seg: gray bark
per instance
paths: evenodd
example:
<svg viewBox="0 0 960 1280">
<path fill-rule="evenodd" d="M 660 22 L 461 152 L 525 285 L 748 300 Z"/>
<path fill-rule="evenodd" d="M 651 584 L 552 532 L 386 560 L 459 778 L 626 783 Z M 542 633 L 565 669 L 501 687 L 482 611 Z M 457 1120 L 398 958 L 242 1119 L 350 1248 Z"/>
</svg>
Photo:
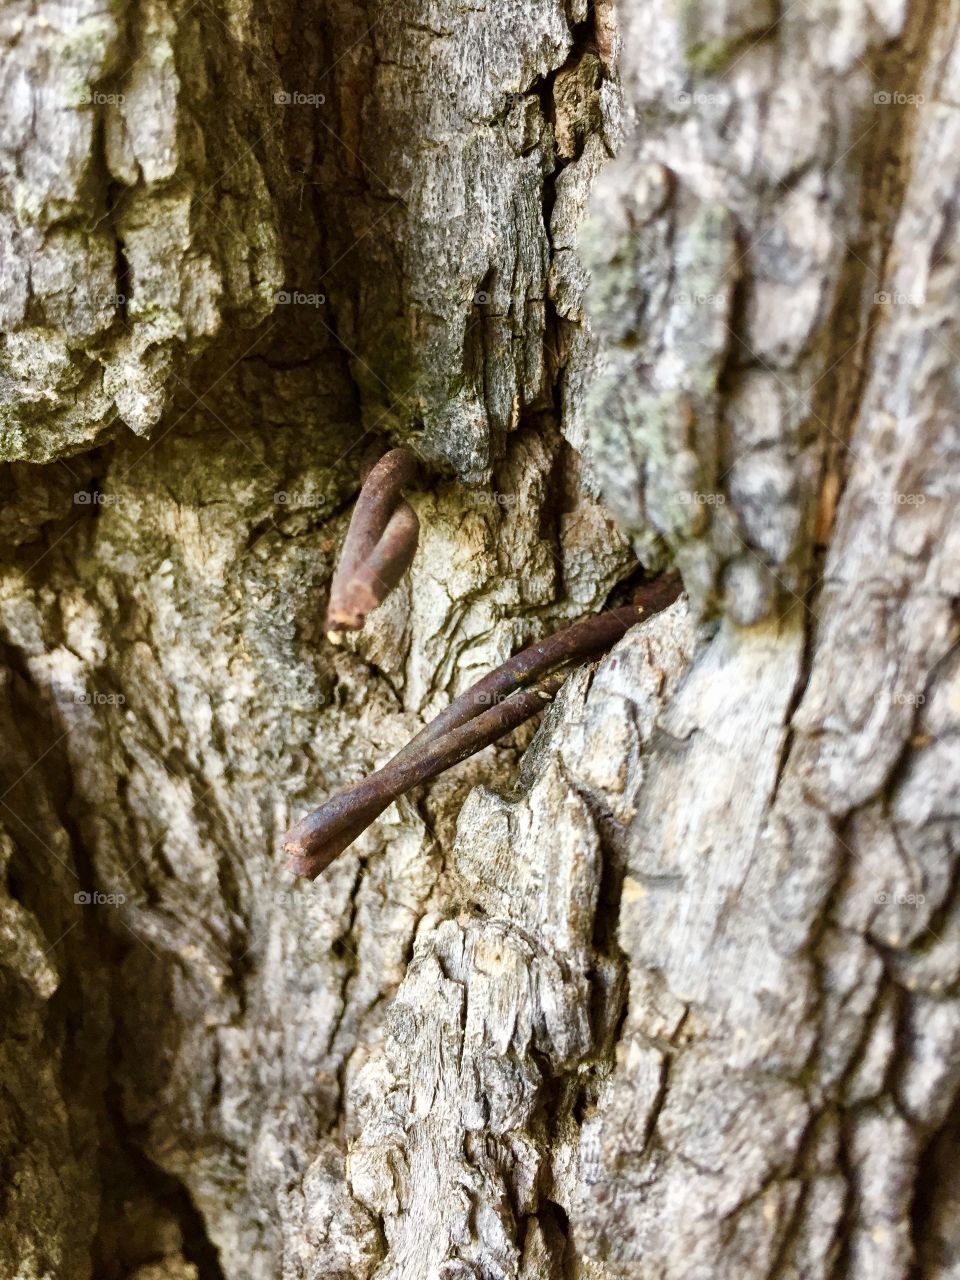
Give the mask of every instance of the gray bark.
<svg viewBox="0 0 960 1280">
<path fill-rule="evenodd" d="M 415 1280 L 419 1278 L 957 1278 L 960 917 L 957 869 L 960 714 L 956 219 L 960 201 L 957 4 L 638 4 L 376 5 L 66 4 L 4 10 L 0 244 L 2 769 L 0 773 L 0 1002 L 3 1006 L 0 1273 L 22 1280 Z M 454 695 L 526 641 L 601 605 L 638 564 L 681 567 L 689 596 L 570 679 L 547 716 L 393 807 L 313 885 L 281 872 L 277 839 L 290 821 L 388 757 Z M 414 504 L 423 534 L 412 572 L 363 633 L 336 649 L 322 635 L 323 603 L 365 454 L 410 443 L 425 461 Z"/>
</svg>

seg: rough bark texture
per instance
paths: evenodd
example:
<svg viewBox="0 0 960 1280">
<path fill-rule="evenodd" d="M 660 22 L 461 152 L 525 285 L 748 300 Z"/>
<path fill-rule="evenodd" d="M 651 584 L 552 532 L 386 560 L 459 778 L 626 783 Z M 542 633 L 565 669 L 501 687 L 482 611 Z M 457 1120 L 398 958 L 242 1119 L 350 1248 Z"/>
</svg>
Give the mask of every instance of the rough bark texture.
<svg viewBox="0 0 960 1280">
<path fill-rule="evenodd" d="M 468 1278 L 957 1280 L 960 1254 L 960 894 L 957 871 L 960 759 L 958 324 L 960 169 L 960 4 L 622 1 L 621 5 L 512 0 L 487 10 L 450 4 L 119 3 L 42 2 L 3 10 L 0 223 L 2 776 L 0 780 L 1 1274 L 26 1280 L 400 1280 Z M 313 885 L 279 871 L 277 839 L 292 820 L 390 755 L 449 700 L 513 650 L 622 591 L 639 558 L 648 570 L 677 562 L 690 596 L 572 678 L 538 730 L 523 730 L 391 809 Z M 410 575 L 364 631 L 336 650 L 322 634 L 326 593 L 364 461 L 394 443 L 418 450 L 420 547 Z"/>
</svg>

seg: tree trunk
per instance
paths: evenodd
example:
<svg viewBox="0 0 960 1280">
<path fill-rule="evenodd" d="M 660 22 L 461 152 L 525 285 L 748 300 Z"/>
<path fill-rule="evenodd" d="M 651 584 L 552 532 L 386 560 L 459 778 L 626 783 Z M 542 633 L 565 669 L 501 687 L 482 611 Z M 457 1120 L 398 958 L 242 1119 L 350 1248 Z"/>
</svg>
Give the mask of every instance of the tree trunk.
<svg viewBox="0 0 960 1280">
<path fill-rule="evenodd" d="M 957 872 L 960 760 L 960 435 L 957 427 L 960 6 L 651 0 L 531 0 L 519 6 L 240 4 L 42 2 L 6 7 L 0 229 L 3 417 L 0 1002 L 3 1007 L 0 1274 L 25 1280 L 455 1280 L 462 1278 L 944 1280 L 960 1277 L 960 896 Z M 292 882 L 276 851 L 288 823 L 388 757 L 454 696 L 520 646 L 628 591 L 638 566 L 681 568 L 688 596 L 572 677 L 546 716 L 390 808 L 317 882 Z M 423 530 L 413 569 L 364 631 L 337 648 L 322 633 L 325 596 L 365 460 L 407 442 L 424 462 L 411 500 Z"/>
</svg>

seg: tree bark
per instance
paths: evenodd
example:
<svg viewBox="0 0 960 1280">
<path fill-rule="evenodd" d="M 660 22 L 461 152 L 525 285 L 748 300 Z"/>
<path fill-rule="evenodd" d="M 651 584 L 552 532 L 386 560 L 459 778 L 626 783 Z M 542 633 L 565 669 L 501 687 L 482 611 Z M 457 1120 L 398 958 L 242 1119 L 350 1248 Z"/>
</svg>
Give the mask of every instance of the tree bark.
<svg viewBox="0 0 960 1280">
<path fill-rule="evenodd" d="M 960 1277 L 958 782 L 960 775 L 960 440 L 957 424 L 960 6 L 856 1 L 840 6 L 551 0 L 473 10 L 452 4 L 116 3 L 6 8 L 0 238 L 2 775 L 0 779 L 0 1002 L 3 1006 L 0 1273 L 25 1280 L 400 1280 L 464 1278 L 938 1280 Z M 291 822 L 392 755 L 453 697 L 524 644 L 629 592 L 635 572 L 680 567 L 688 596 L 572 676 L 547 714 L 391 808 L 313 884 L 285 875 L 277 843 Z M 322 629 L 329 582 L 365 463 L 400 443 L 418 453 L 420 545 L 409 574 L 362 631 L 335 648 Z"/>
</svg>

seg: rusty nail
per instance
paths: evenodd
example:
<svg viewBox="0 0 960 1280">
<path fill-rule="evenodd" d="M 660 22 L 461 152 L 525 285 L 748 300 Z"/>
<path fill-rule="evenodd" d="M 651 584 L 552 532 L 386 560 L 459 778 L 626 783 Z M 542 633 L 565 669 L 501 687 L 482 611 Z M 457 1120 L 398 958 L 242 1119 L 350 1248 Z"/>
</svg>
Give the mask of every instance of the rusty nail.
<svg viewBox="0 0 960 1280">
<path fill-rule="evenodd" d="M 375 464 L 365 479 L 353 511 L 340 557 L 331 585 L 326 621 L 328 636 L 336 644 L 341 630 L 361 630 L 367 617 L 398 583 L 413 559 L 419 539 L 419 523 L 414 511 L 402 497 L 402 489 L 415 477 L 417 462 L 410 450 L 399 448 L 390 451 Z"/>
<path fill-rule="evenodd" d="M 645 586 L 635 604 L 594 615 L 556 633 L 518 653 L 458 697 L 381 769 L 336 794 L 289 830 L 281 841 L 289 871 L 313 879 L 395 800 L 493 742 L 542 710 L 545 702 L 553 698 L 569 674 L 572 664 L 601 656 L 635 624 L 667 607 L 680 595 L 681 585 L 676 575 L 666 575 Z"/>
</svg>

